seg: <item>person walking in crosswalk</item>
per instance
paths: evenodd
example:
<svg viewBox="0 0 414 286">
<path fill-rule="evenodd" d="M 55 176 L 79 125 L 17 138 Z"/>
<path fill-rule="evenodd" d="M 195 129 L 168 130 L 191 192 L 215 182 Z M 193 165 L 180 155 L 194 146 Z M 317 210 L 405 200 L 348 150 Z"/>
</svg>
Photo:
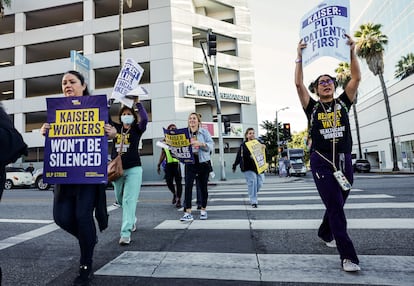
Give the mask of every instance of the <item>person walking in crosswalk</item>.
<svg viewBox="0 0 414 286">
<path fill-rule="evenodd" d="M 235 172 L 237 165 L 240 165 L 240 169 L 243 173 L 245 177 L 248 189 L 248 193 L 250 202 L 253 208 L 257 208 L 258 204 L 258 200 L 257 195 L 264 182 L 264 174 L 262 173 L 260 174 L 257 169 L 256 164 L 251 153 L 245 143 L 249 141 L 255 140 L 255 132 L 254 128 L 247 128 L 244 136 L 246 140 L 241 144 L 232 167 L 233 172 Z"/>
<path fill-rule="evenodd" d="M 210 161 L 211 157 L 211 153 L 214 148 L 214 142 L 208 130 L 201 127 L 201 118 L 200 114 L 193 112 L 188 116 L 188 126 L 191 139 L 191 144 L 194 156 L 194 164 L 185 164 L 185 191 L 184 210 L 184 214 L 179 221 L 193 221 L 194 219 L 191 212 L 192 202 L 192 191 L 195 179 L 199 180 L 201 195 L 201 201 L 200 220 L 207 220 L 207 211 L 206 211 L 208 196 L 208 179 L 212 166 Z"/>
<path fill-rule="evenodd" d="M 164 168 L 165 174 L 165 178 L 167 186 L 170 191 L 173 195 L 172 202 L 177 208 L 181 208 L 182 184 L 181 167 L 178 159 L 174 158 L 168 148 L 163 148 L 160 155 L 159 161 L 157 167 L 157 171 L 159 175 L 161 172 L 161 165 L 164 160 L 166 160 L 165 169 Z M 173 130 L 177 129 L 175 124 L 171 124 L 166 128 L 169 130 Z M 173 185 L 175 180 L 175 186 Z"/>
<path fill-rule="evenodd" d="M 333 98 L 337 85 L 336 78 L 326 74 L 321 75 L 309 85 L 309 90 L 318 96 L 318 101 L 313 100 L 303 82 L 302 52 L 307 46 L 303 39 L 299 43 L 297 49 L 297 57 L 295 71 L 295 83 L 298 95 L 309 122 L 309 132 L 311 143 L 311 153 L 310 160 L 312 172 L 317 189 L 326 208 L 326 212 L 318 233 L 319 237 L 327 243 L 332 245 L 336 242 L 342 265 L 344 271 L 353 272 L 360 271 L 359 260 L 352 241 L 347 232 L 347 223 L 344 210 L 345 201 L 349 193 L 349 188 L 342 174 L 352 185 L 353 181 L 353 174 L 351 158 L 352 140 L 348 112 L 356 96 L 361 76 L 359 64 L 355 52 L 355 43 L 350 36 L 346 35 L 348 39 L 347 43 L 350 47 L 350 64 L 351 78 L 345 87 L 343 92 L 339 97 Z"/>
</svg>

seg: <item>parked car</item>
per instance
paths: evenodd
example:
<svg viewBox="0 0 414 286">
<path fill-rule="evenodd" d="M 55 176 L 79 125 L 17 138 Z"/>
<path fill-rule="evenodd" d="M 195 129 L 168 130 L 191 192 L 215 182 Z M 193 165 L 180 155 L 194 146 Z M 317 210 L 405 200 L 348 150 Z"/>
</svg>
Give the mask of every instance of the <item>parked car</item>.
<svg viewBox="0 0 414 286">
<path fill-rule="evenodd" d="M 4 189 L 9 190 L 15 187 L 29 187 L 32 183 L 32 175 L 30 172 L 26 172 L 23 168 L 15 167 L 6 167 L 6 179 Z"/>
<path fill-rule="evenodd" d="M 357 159 L 354 164 L 353 167 L 354 172 L 370 172 L 371 166 L 369 161 L 365 159 Z"/>
<path fill-rule="evenodd" d="M 40 190 L 47 190 L 50 188 L 50 184 L 43 181 L 43 168 L 39 168 L 41 169 L 37 169 L 33 174 L 33 177 L 32 184 Z"/>
</svg>

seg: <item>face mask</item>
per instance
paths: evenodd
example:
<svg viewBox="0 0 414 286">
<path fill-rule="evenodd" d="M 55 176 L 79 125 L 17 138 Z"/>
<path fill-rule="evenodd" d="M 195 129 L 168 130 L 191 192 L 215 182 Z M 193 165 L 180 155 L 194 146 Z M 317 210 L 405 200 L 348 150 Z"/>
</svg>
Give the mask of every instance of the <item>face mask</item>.
<svg viewBox="0 0 414 286">
<path fill-rule="evenodd" d="M 132 124 L 134 120 L 134 116 L 132 115 L 121 115 L 121 119 L 122 123 L 127 124 Z"/>
</svg>

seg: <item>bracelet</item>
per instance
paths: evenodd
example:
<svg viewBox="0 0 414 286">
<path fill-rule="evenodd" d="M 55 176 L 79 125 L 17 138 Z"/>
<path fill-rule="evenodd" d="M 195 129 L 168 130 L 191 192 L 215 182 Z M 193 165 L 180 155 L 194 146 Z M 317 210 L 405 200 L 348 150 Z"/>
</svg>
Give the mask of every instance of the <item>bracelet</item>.
<svg viewBox="0 0 414 286">
<path fill-rule="evenodd" d="M 297 58 L 295 61 L 295 63 L 301 63 L 302 61 L 302 59 L 301 58 Z"/>
</svg>

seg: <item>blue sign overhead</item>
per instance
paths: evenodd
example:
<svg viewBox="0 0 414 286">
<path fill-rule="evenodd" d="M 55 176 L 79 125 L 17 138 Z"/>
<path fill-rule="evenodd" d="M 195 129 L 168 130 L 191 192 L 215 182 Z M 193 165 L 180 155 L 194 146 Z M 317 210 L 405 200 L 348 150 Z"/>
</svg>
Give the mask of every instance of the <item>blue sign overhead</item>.
<svg viewBox="0 0 414 286">
<path fill-rule="evenodd" d="M 86 83 L 89 84 L 89 79 L 90 63 L 89 59 L 84 56 L 76 51 L 74 50 L 70 50 L 71 63 L 73 63 L 73 69 L 81 73 L 85 78 Z"/>
</svg>

